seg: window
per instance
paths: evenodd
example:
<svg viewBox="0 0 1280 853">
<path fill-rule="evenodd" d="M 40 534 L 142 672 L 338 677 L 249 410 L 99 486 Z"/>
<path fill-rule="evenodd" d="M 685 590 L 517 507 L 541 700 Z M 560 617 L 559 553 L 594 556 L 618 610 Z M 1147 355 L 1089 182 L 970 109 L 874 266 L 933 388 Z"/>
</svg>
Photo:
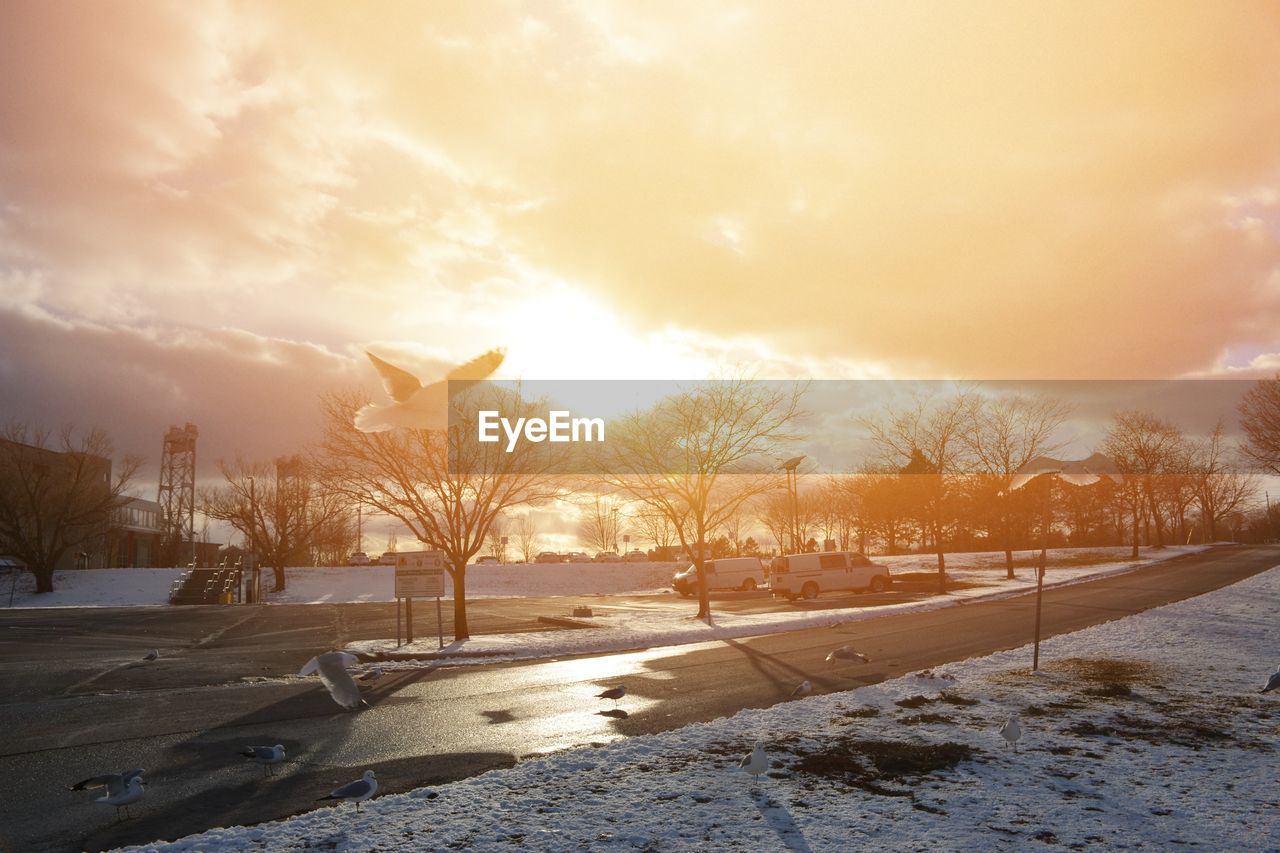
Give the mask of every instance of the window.
<svg viewBox="0 0 1280 853">
<path fill-rule="evenodd" d="M 866 566 L 871 565 L 871 561 L 868 558 L 861 554 L 849 554 L 849 561 L 852 566 Z"/>
<path fill-rule="evenodd" d="M 847 567 L 846 558 L 844 554 L 838 553 L 824 553 L 819 555 L 819 566 L 823 569 L 843 569 Z"/>
</svg>

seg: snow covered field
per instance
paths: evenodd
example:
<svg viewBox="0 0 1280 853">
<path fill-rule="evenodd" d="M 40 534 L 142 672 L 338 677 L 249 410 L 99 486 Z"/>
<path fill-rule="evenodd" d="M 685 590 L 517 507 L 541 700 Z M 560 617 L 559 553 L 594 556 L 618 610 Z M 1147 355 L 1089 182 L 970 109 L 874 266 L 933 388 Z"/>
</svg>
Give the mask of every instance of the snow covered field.
<svg viewBox="0 0 1280 853">
<path fill-rule="evenodd" d="M 468 567 L 468 598 L 567 596 L 650 593 L 670 590 L 671 575 L 681 564 L 662 562 L 655 563 L 489 564 Z M 108 569 L 56 572 L 54 593 L 37 596 L 34 592 L 34 580 L 28 572 L 17 575 L 13 607 L 141 606 L 165 604 L 171 584 L 181 572 L 177 569 Z M 287 568 L 286 591 L 269 595 L 270 604 L 347 603 L 394 600 L 394 568 L 385 566 L 349 568 Z M 1050 562 L 1070 562 L 1069 566 L 1049 571 L 1051 581 L 1096 576 L 1201 549 L 1205 546 L 1177 546 L 1159 550 L 1143 549 L 1140 561 L 1129 561 L 1129 548 L 1065 549 L 1050 551 Z M 948 555 L 948 576 L 959 581 L 1003 582 L 1003 552 L 983 552 Z M 889 565 L 894 573 L 937 570 L 932 555 L 905 555 L 875 558 Z M 0 607 L 8 605 L 10 585 L 14 576 L 0 576 Z M 1032 582 L 1032 570 L 1019 568 L 1020 586 Z M 446 595 L 452 595 L 451 583 L 446 576 Z"/>
<path fill-rule="evenodd" d="M 1013 650 L 847 692 L 802 699 L 660 734 L 567 751 L 459 782 L 375 799 L 358 815 L 349 804 L 250 828 L 219 829 L 142 850 L 321 849 L 384 850 L 638 848 L 642 849 L 846 850 L 861 846 L 934 850 L 1102 846 L 1162 849 L 1193 844 L 1216 850 L 1280 850 L 1280 806 L 1275 769 L 1280 720 L 1280 695 L 1256 692 L 1280 659 L 1280 567 L 1228 588 L 1045 642 L 1042 675 L 1029 674 L 1030 649 Z M 736 766 L 756 738 L 764 741 L 771 769 L 758 783 Z M 1001 720 L 1018 713 L 1024 732 L 1018 752 L 1010 751 L 997 732 Z"/>
</svg>

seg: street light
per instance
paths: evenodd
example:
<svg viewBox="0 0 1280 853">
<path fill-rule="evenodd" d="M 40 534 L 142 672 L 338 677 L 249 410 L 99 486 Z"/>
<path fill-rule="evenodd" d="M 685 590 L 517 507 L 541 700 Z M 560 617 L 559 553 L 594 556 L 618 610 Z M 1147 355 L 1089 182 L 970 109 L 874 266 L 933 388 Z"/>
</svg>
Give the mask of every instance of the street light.
<svg viewBox="0 0 1280 853">
<path fill-rule="evenodd" d="M 797 520 L 798 512 L 798 467 L 807 456 L 801 455 L 787 460 L 780 467 L 786 474 L 789 506 L 790 512 L 790 529 L 793 553 L 800 553 L 802 549 L 798 545 L 798 524 Z"/>
<path fill-rule="evenodd" d="M 1088 485 L 1098 482 L 1105 476 L 1117 482 L 1122 481 L 1123 477 L 1114 461 L 1101 453 L 1095 453 L 1083 460 L 1059 460 L 1048 457 L 1036 457 L 1028 461 L 1016 471 L 1010 483 L 1008 491 L 1012 492 L 1043 476 L 1051 476 L 1073 485 Z M 1050 521 L 1050 497 L 1047 489 L 1044 500 L 1041 529 L 1041 548 L 1037 576 L 1033 658 L 1033 672 L 1038 671 L 1043 585 L 1047 562 L 1047 540 Z"/>
</svg>

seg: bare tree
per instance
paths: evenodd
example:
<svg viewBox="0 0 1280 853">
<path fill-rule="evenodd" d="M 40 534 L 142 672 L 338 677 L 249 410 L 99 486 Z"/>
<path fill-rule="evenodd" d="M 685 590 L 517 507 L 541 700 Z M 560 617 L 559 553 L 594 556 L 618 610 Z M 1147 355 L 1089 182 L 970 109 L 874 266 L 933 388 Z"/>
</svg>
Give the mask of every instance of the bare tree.
<svg viewBox="0 0 1280 853">
<path fill-rule="evenodd" d="M 318 487 L 313 472 L 305 460 L 298 456 L 281 458 L 272 463 L 250 462 L 239 456 L 231 463 L 220 459 L 217 464 L 223 484 L 202 489 L 200 497 L 202 512 L 208 517 L 228 524 L 244 536 L 249 548 L 262 564 L 272 568 L 275 593 L 286 589 L 285 567 L 309 561 L 311 551 L 319 535 L 350 513 L 350 502 L 343 496 Z"/>
<path fill-rule="evenodd" d="M 946 591 L 944 527 L 951 486 L 964 461 L 966 428 L 971 421 L 970 411 L 976 400 L 971 392 L 961 392 L 949 397 L 918 396 L 910 406 L 890 411 L 882 418 L 869 418 L 862 421 L 879 453 L 883 465 L 896 469 L 909 478 L 911 499 L 921 519 L 923 531 L 931 541 L 936 553 L 940 593 Z"/>
<path fill-rule="evenodd" d="M 367 400 L 359 394 L 330 394 L 322 398 L 323 438 L 316 460 L 325 487 L 402 521 L 421 542 L 444 553 L 454 589 L 454 639 L 469 638 L 466 602 L 466 564 L 481 550 L 496 517 L 506 510 L 554 495 L 555 485 L 548 477 L 547 445 L 519 441 L 510 453 L 502 445 L 475 441 L 478 407 L 500 411 L 510 417 L 535 416 L 534 407 L 515 392 L 484 384 L 453 398 L 455 411 L 446 430 L 399 429 L 385 432 L 364 433 L 353 427 L 354 414 Z"/>
<path fill-rule="evenodd" d="M 1192 455 L 1196 486 L 1196 498 L 1203 526 L 1203 542 L 1217 541 L 1218 525 L 1235 513 L 1246 509 L 1257 493 L 1257 479 L 1254 474 L 1233 463 L 1230 458 L 1223 423 L 1219 421 L 1207 439 L 1197 445 Z"/>
<path fill-rule="evenodd" d="M 1244 396 L 1239 406 L 1242 428 L 1247 438 L 1243 451 L 1247 458 L 1260 468 L 1274 475 L 1280 475 L 1280 373 L 1273 378 L 1260 380 Z"/>
<path fill-rule="evenodd" d="M 515 535 L 517 547 L 524 563 L 531 563 L 537 551 L 539 534 L 531 512 L 526 512 L 518 517 L 515 526 Z"/>
<path fill-rule="evenodd" d="M 53 431 L 14 421 L 0 430 L 0 551 L 20 559 L 35 578 L 37 593 L 53 592 L 53 572 L 66 553 L 106 534 L 113 512 L 127 501 L 124 493 L 142 463 L 139 457 L 127 456 L 112 474 L 112 445 L 105 431 L 94 428 L 78 438 L 73 427 L 64 427 L 55 435 Z"/>
<path fill-rule="evenodd" d="M 500 513 L 495 516 L 488 533 L 488 552 L 500 563 L 507 563 L 508 522 L 505 514 Z"/>
<path fill-rule="evenodd" d="M 579 502 L 583 513 L 578 536 L 588 549 L 595 551 L 617 551 L 623 517 L 621 502 L 610 496 L 595 494 Z"/>
<path fill-rule="evenodd" d="M 1184 452 L 1183 434 L 1172 424 L 1148 412 L 1136 410 L 1115 414 L 1104 443 L 1104 452 L 1114 460 L 1126 480 L 1133 478 L 1139 487 L 1148 520 L 1155 525 L 1155 546 L 1164 545 L 1165 521 L 1158 504 L 1161 478 L 1179 473 L 1179 464 Z"/>
<path fill-rule="evenodd" d="M 692 556 L 699 582 L 699 618 L 710 620 L 711 613 L 705 580 L 705 564 L 710 536 L 752 499 L 781 486 L 772 460 L 793 436 L 790 431 L 805 389 L 800 385 L 785 387 L 740 378 L 713 382 L 671 395 L 648 411 L 633 414 L 614 426 L 608 455 L 602 461 L 601 476 L 613 489 L 662 514 L 672 525 L 683 549 Z"/>
<path fill-rule="evenodd" d="M 967 410 L 967 420 L 961 437 L 978 471 L 994 479 L 997 483 L 994 518 L 1005 553 L 1007 579 L 1013 579 L 1013 515 L 1028 512 L 1024 492 L 1010 492 L 1009 486 L 1014 474 L 1035 456 L 1051 456 L 1063 446 L 1052 438 L 1070 413 L 1070 407 L 1045 396 L 1014 396 L 975 401 Z"/>
</svg>

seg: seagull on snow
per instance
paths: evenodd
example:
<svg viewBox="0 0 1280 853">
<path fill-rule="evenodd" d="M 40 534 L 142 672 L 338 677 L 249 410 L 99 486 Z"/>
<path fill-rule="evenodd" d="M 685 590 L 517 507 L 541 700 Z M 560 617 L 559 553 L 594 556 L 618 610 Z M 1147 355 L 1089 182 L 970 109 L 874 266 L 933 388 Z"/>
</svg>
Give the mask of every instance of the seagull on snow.
<svg viewBox="0 0 1280 853">
<path fill-rule="evenodd" d="M 378 784 L 374 771 L 366 770 L 363 774 L 361 779 L 354 781 L 335 789 L 328 795 L 317 800 L 330 800 L 351 801 L 356 803 L 356 811 L 360 810 L 360 803 L 372 797 L 378 789 Z"/>
<path fill-rule="evenodd" d="M 1017 715 L 1012 715 L 1003 724 L 1000 729 L 1000 734 L 1017 753 L 1017 744 L 1022 735 L 1022 730 Z"/>
<path fill-rule="evenodd" d="M 1277 667 L 1276 671 L 1272 673 L 1264 687 L 1258 692 L 1262 693 L 1266 693 L 1280 688 L 1280 667 Z"/>
<path fill-rule="evenodd" d="M 283 761 L 285 757 L 285 749 L 280 743 L 273 746 L 248 746 L 240 752 L 242 756 L 261 765 L 266 776 L 275 775 L 272 766 Z"/>
<path fill-rule="evenodd" d="M 500 366 L 505 357 L 505 352 L 501 350 L 490 351 L 450 371 L 445 378 L 425 386 L 412 374 L 370 353 L 366 353 L 382 378 L 383 386 L 393 401 L 387 404 L 367 404 L 356 413 L 354 423 L 356 429 L 367 433 L 384 431 L 400 427 L 442 431 L 448 427 L 448 405 L 450 397 L 489 376 Z"/>
<path fill-rule="evenodd" d="M 739 765 L 740 769 L 753 775 L 758 782 L 759 774 L 766 772 L 768 768 L 768 758 L 762 741 L 756 740 L 752 752 L 743 757 Z"/>
<path fill-rule="evenodd" d="M 299 674 L 303 676 L 317 673 L 325 686 L 336 703 L 349 710 L 354 709 L 363 702 L 359 688 L 346 668 L 359 662 L 356 656 L 347 652 L 330 652 L 312 658 L 302 669 Z"/>
<path fill-rule="evenodd" d="M 804 680 L 789 694 L 793 697 L 808 695 L 812 692 L 812 683 L 808 680 Z"/>
</svg>

